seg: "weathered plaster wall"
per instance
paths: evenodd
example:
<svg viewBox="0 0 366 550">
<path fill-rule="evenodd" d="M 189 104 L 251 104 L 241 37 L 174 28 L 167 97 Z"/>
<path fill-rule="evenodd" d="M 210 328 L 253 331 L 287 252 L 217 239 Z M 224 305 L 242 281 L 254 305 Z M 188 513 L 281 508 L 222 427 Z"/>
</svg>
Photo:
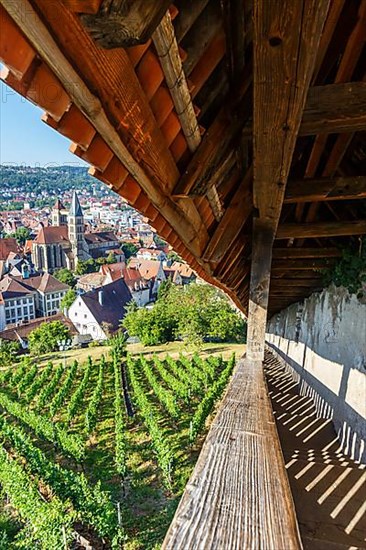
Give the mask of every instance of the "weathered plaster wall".
<svg viewBox="0 0 366 550">
<path fill-rule="evenodd" d="M 341 441 L 344 452 L 355 459 L 366 463 L 366 305 L 359 302 L 355 295 L 350 295 L 347 290 L 333 287 L 322 292 L 314 294 L 302 304 L 295 304 L 273 317 L 268 323 L 266 339 L 271 348 L 293 369 L 293 377 L 299 381 L 301 393 L 312 395 L 319 415 L 332 419 Z"/>
</svg>

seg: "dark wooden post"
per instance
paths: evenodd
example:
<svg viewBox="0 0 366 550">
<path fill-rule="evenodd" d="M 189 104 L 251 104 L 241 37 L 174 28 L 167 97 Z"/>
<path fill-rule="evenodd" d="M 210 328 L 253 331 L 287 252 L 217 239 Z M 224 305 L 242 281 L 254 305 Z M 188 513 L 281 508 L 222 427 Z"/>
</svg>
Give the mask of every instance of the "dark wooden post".
<svg viewBox="0 0 366 550">
<path fill-rule="evenodd" d="M 256 361 L 263 361 L 264 357 L 265 335 L 267 316 L 272 254 L 272 247 L 274 239 L 274 233 L 272 228 L 267 226 L 257 218 L 253 221 L 253 232 L 251 274 L 250 282 L 249 305 L 247 346 L 247 356 L 249 360 Z"/>
</svg>

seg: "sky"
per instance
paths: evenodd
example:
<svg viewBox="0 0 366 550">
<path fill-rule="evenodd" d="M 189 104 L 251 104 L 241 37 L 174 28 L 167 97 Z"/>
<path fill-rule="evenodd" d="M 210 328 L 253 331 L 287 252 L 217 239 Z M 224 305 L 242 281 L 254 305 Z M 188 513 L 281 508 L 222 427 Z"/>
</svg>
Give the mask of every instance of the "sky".
<svg viewBox="0 0 366 550">
<path fill-rule="evenodd" d="M 41 121 L 42 111 L 27 100 L 16 93 L 2 82 L 0 82 L 0 164 L 10 164 L 36 166 L 71 164 L 81 166 L 86 164 L 78 158 L 68 151 L 70 141 L 59 134 Z"/>
</svg>

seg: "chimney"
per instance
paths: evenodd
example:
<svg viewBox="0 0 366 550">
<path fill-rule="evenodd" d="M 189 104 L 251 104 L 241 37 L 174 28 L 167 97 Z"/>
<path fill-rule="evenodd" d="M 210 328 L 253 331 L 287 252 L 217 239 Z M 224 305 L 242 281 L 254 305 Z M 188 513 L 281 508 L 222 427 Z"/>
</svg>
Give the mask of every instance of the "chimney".
<svg viewBox="0 0 366 550">
<path fill-rule="evenodd" d="M 103 296 L 103 291 L 102 289 L 98 291 L 98 300 L 100 305 L 102 306 L 104 305 L 103 301 L 104 303 Z"/>
</svg>

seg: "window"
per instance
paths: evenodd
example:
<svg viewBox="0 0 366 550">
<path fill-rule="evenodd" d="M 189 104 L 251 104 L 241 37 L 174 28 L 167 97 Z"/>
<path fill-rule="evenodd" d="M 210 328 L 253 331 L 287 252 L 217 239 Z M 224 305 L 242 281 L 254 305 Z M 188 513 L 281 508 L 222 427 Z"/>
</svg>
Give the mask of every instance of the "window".
<svg viewBox="0 0 366 550">
<path fill-rule="evenodd" d="M 84 319 L 88 318 L 87 317 L 87 314 L 84 314 Z"/>
</svg>

